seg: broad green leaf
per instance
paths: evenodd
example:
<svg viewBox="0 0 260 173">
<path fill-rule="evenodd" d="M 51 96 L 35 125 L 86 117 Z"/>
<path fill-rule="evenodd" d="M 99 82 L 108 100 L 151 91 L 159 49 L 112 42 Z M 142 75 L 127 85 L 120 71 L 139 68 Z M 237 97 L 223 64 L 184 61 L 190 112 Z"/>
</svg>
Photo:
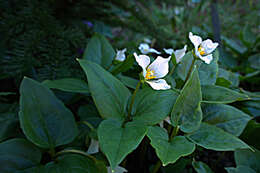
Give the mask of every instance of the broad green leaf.
<svg viewBox="0 0 260 173">
<path fill-rule="evenodd" d="M 102 119 L 99 114 L 98 111 L 94 105 L 95 104 L 87 104 L 89 105 L 84 105 L 80 107 L 78 111 L 78 115 L 80 119 L 80 121 L 86 121 L 90 123 L 90 124 L 96 128 L 97 128 L 100 123 L 102 120 Z"/>
<path fill-rule="evenodd" d="M 255 120 L 250 120 L 245 129 L 241 135 L 240 138 L 250 145 L 258 149 L 259 151 L 260 149 L 260 132 L 259 134 L 260 130 L 260 123 L 256 122 Z"/>
<path fill-rule="evenodd" d="M 256 172 L 252 169 L 250 167 L 244 166 L 239 166 L 241 165 L 237 166 L 236 168 L 228 167 L 224 169 L 229 173 L 258 173 Z"/>
<path fill-rule="evenodd" d="M 132 54 L 128 56 L 127 56 L 126 60 L 121 63 L 120 63 L 113 68 L 111 72 L 113 75 L 117 75 L 119 73 L 124 72 L 130 69 L 133 65 L 135 61 L 134 55 Z"/>
<path fill-rule="evenodd" d="M 201 85 L 204 85 L 215 84 L 217 76 L 218 68 L 218 64 L 217 64 L 219 56 L 219 55 L 218 51 L 214 51 L 213 56 L 213 60 L 210 64 L 206 64 L 198 59 L 195 63 L 198 69 L 200 81 Z M 186 53 L 181 62 L 177 67 L 177 73 L 180 78 L 184 81 L 185 80 L 191 65 L 193 58 L 192 52 L 191 51 L 187 53 Z"/>
<path fill-rule="evenodd" d="M 233 86 L 238 86 L 239 84 L 239 75 L 230 71 L 228 71 L 222 68 L 219 68 L 218 75 L 218 80 L 223 79 L 221 80 L 226 80 Z"/>
<path fill-rule="evenodd" d="M 236 165 L 241 166 L 241 165 L 250 167 L 251 169 L 255 170 L 256 173 L 260 172 L 260 151 L 255 149 L 255 151 L 254 152 L 250 150 L 246 150 L 245 149 L 241 150 L 236 150 L 235 153 L 235 157 Z"/>
<path fill-rule="evenodd" d="M 250 116 L 232 106 L 221 104 L 209 104 L 203 103 L 205 104 L 202 104 L 203 117 L 203 121 L 209 123 L 207 124 L 215 125 L 229 133 L 234 134 L 232 135 L 238 136 L 242 133 L 248 122 L 251 118 Z"/>
<path fill-rule="evenodd" d="M 193 168 L 195 169 L 197 173 L 213 173 L 213 172 L 209 167 L 208 165 L 200 161 L 193 161 L 192 164 Z"/>
<path fill-rule="evenodd" d="M 101 149 L 107 157 L 111 167 L 113 169 L 131 152 L 139 145 L 146 133 L 147 129 L 147 127 L 142 124 L 133 121 L 125 124 L 125 127 L 122 127 L 122 122 L 117 121 L 112 119 L 107 119 L 102 122 L 99 126 L 98 131 L 98 137 Z"/>
<path fill-rule="evenodd" d="M 3 173 L 13 173 L 16 171 L 22 170 L 28 168 L 33 167 L 39 164 L 40 164 L 41 158 L 41 153 L 39 149 L 31 143 L 24 139 L 20 138 L 14 138 L 1 143 L 0 144 L 0 172 Z"/>
<path fill-rule="evenodd" d="M 246 46 L 250 48 L 252 46 L 253 46 L 256 41 L 256 37 L 252 32 L 250 29 L 251 29 L 249 25 L 247 23 L 247 26 L 246 24 L 240 34 L 241 40 Z"/>
<path fill-rule="evenodd" d="M 153 125 L 158 123 L 162 121 L 169 115 L 178 95 L 175 91 L 171 90 L 160 91 L 156 91 L 150 88 L 146 88 L 146 89 L 141 90 L 137 93 L 133 107 L 133 112 L 132 114 L 134 115 L 133 119 L 141 122 L 148 125 Z"/>
<path fill-rule="evenodd" d="M 255 54 L 249 57 L 248 60 L 250 64 L 251 67 L 255 69 L 260 70 L 260 53 L 256 54 Z"/>
<path fill-rule="evenodd" d="M 41 83 L 49 88 L 56 89 L 57 89 L 68 92 L 83 93 L 89 93 L 89 91 L 87 83 L 82 80 L 73 78 L 63 78 L 65 79 L 51 80 L 46 80 Z"/>
<path fill-rule="evenodd" d="M 193 59 L 193 55 L 191 51 L 187 52 L 183 57 L 182 60 L 179 65 L 178 64 L 176 71 L 177 69 L 177 73 L 180 78 L 184 81 L 185 80 L 191 65 Z"/>
<path fill-rule="evenodd" d="M 135 79 L 127 76 L 120 75 L 116 76 L 120 79 L 123 84 L 130 88 L 135 89 L 138 83 L 138 80 Z"/>
<path fill-rule="evenodd" d="M 189 79 L 184 86 L 173 107 L 171 114 L 171 120 L 174 126 L 180 125 L 180 129 L 183 131 L 188 133 L 193 131 L 199 128 L 202 118 L 202 112 L 200 107 L 201 97 L 201 91 L 199 78 L 197 69 L 195 68 L 191 74 L 190 78 Z"/>
<path fill-rule="evenodd" d="M 44 166 L 40 166 L 25 170 L 17 173 L 107 173 L 102 170 L 98 168 L 98 166 L 95 161 L 91 158 L 78 154 L 69 154 L 58 157 L 54 162 L 50 162 Z"/>
<path fill-rule="evenodd" d="M 103 118 L 110 118 L 108 117 L 124 119 L 123 118 L 125 117 L 127 103 L 130 96 L 131 95 L 129 90 L 116 78 L 97 64 L 86 60 L 79 60 L 79 62 L 81 66 L 84 70 L 87 76 L 90 91 L 97 108 L 100 114 Z"/>
<path fill-rule="evenodd" d="M 21 84 L 20 89 L 20 95 L 21 93 L 20 102 L 20 111 L 19 115 L 20 123 L 23 131 L 27 138 L 35 144 L 43 148 L 52 148 L 69 143 L 77 136 L 78 132 L 77 126 L 74 119 L 73 115 L 69 109 L 65 107 L 63 103 L 55 97 L 55 95 L 46 87 L 40 83 L 28 78 L 24 78 Z"/>
<path fill-rule="evenodd" d="M 17 114 L 18 113 L 8 112 L 6 113 L 0 113 L 0 142 L 12 136 L 16 136 L 15 135 L 18 130 L 17 130 L 19 127 L 19 120 Z"/>
<path fill-rule="evenodd" d="M 163 164 L 163 166 L 166 166 L 167 164 L 176 162 L 180 157 L 189 155 L 190 154 L 195 150 L 195 145 L 187 140 L 184 136 L 175 136 L 169 143 L 168 135 L 167 131 L 164 129 L 157 126 L 152 126 L 154 127 L 150 127 L 147 134 L 150 140 L 151 140 L 151 144 L 156 151 L 157 156 L 159 157 Z"/>
<path fill-rule="evenodd" d="M 247 50 L 248 49 L 244 46 L 240 44 L 239 44 L 235 41 L 226 37 L 222 36 L 222 40 L 223 40 L 226 46 L 238 54 L 242 54 L 246 52 Z"/>
<path fill-rule="evenodd" d="M 59 157 L 58 158 L 56 162 L 52 162 L 46 165 L 45 168 L 45 172 L 48 173 L 99 173 L 99 171 L 95 163 L 95 161 L 85 156 L 84 156 L 77 154 L 68 154 L 70 155 L 66 155 Z"/>
<path fill-rule="evenodd" d="M 202 95 L 203 102 L 208 103 L 231 103 L 236 101 L 240 101 L 247 100 L 250 98 L 247 95 L 239 93 L 230 89 L 224 87 L 213 85 L 206 85 L 201 87 Z"/>
<path fill-rule="evenodd" d="M 105 68 L 108 68 L 111 64 L 115 56 L 115 52 L 114 50 L 106 38 L 100 34 L 95 34 L 91 39 L 88 44 L 85 50 L 83 57 L 83 59 L 91 61 L 96 63 Z"/>
<path fill-rule="evenodd" d="M 199 65 L 198 69 L 200 81 L 201 85 L 210 85 L 215 84 L 217 78 L 218 68 L 218 63 L 219 53 L 218 51 L 214 51 L 213 56 L 213 61 L 209 64 L 207 64 L 203 62 Z"/>
<path fill-rule="evenodd" d="M 187 135 L 188 138 L 193 142 L 198 145 L 203 147 L 207 149 L 210 149 L 218 151 L 233 151 L 237 149 L 244 148 L 250 148 L 249 146 L 238 138 L 228 133 L 221 129 L 214 126 L 215 125 L 210 125 L 206 123 L 201 123 L 201 125 L 199 129 L 191 134 Z"/>
</svg>

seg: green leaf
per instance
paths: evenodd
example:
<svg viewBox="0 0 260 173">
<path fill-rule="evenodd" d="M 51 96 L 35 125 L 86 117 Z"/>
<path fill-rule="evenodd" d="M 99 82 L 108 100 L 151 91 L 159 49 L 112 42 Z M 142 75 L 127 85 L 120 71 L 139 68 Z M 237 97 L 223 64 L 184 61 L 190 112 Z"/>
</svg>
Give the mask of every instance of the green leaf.
<svg viewBox="0 0 260 173">
<path fill-rule="evenodd" d="M 78 154 L 66 154 L 68 155 L 61 156 L 57 158 L 54 162 L 51 162 L 44 166 L 40 166 L 29 169 L 21 172 L 16 172 L 19 173 L 105 173 L 103 170 L 99 169 L 97 164 L 96 164 L 95 160 L 92 159 L 88 157 Z M 103 165 L 98 165 L 101 166 L 103 167 Z"/>
<path fill-rule="evenodd" d="M 18 113 L 8 112 L 6 113 L 0 113 L 0 142 L 12 136 L 15 136 L 16 132 L 19 127 L 19 120 L 17 114 Z"/>
<path fill-rule="evenodd" d="M 78 93 L 89 93 L 89 91 L 87 83 L 82 80 L 73 78 L 63 78 L 65 79 L 51 80 L 46 80 L 42 82 L 42 84 L 49 88 L 62 90 L 62 91 Z"/>
<path fill-rule="evenodd" d="M 20 101 L 20 110 L 19 117 L 21 126 L 23 131 L 27 138 L 35 144 L 41 147 L 46 148 L 53 148 L 62 145 L 67 144 L 73 140 L 77 136 L 78 132 L 77 126 L 74 119 L 73 115 L 69 109 L 65 107 L 63 103 L 55 97 L 55 95 L 48 88 L 41 84 L 33 80 L 28 78 L 24 78 L 20 87 L 20 95 L 21 93 Z"/>
<path fill-rule="evenodd" d="M 218 51 L 214 51 L 213 56 L 213 61 L 209 64 L 207 64 L 203 62 L 200 65 L 198 69 L 200 81 L 201 85 L 212 85 L 216 83 L 217 76 L 218 70 L 218 65 L 219 53 Z"/>
<path fill-rule="evenodd" d="M 237 166 L 236 168 L 232 168 L 232 167 L 225 168 L 228 173 L 258 173 L 256 172 L 252 169 L 250 167 L 244 166 Z"/>
<path fill-rule="evenodd" d="M 24 139 L 14 138 L 1 143 L 0 144 L 0 172 L 3 173 L 13 173 L 16 171 L 36 166 L 36 165 L 40 164 L 41 158 L 41 153 L 39 149 L 31 143 Z"/>
<path fill-rule="evenodd" d="M 123 84 L 130 88 L 135 89 L 138 83 L 138 80 L 135 79 L 127 76 L 120 75 L 116 76 L 120 79 Z"/>
<path fill-rule="evenodd" d="M 246 52 L 247 50 L 248 49 L 244 46 L 240 44 L 239 44 L 235 41 L 226 37 L 222 36 L 222 40 L 223 40 L 226 46 L 238 54 L 242 54 Z"/>
<path fill-rule="evenodd" d="M 235 157 L 236 165 L 241 166 L 239 165 L 247 166 L 251 168 L 257 172 L 257 173 L 260 172 L 260 151 L 255 149 L 255 151 L 254 152 L 250 150 L 246 150 L 245 149 L 241 150 L 236 150 L 235 153 Z"/>
<path fill-rule="evenodd" d="M 207 124 L 215 125 L 229 133 L 234 134 L 232 135 L 238 136 L 242 133 L 248 122 L 251 118 L 250 116 L 232 106 L 221 104 L 204 104 L 206 103 L 202 104 L 203 117 L 203 121 L 209 123 Z"/>
<path fill-rule="evenodd" d="M 88 44 L 85 50 L 83 57 L 83 59 L 91 61 L 96 63 L 105 68 L 108 68 L 111 64 L 115 56 L 115 52 L 114 50 L 108 41 L 105 37 L 99 34 L 95 34 L 91 39 Z"/>
<path fill-rule="evenodd" d="M 174 126 L 180 125 L 180 129 L 183 131 L 188 133 L 193 131 L 199 128 L 202 118 L 202 112 L 200 107 L 201 97 L 201 91 L 199 78 L 197 69 L 195 68 L 191 74 L 190 78 L 189 79 L 184 86 L 173 107 L 171 114 L 171 119 Z"/>
<path fill-rule="evenodd" d="M 197 173 L 213 173 L 213 172 L 209 167 L 208 165 L 200 161 L 193 161 L 192 164 L 193 168 L 195 169 Z"/>
<path fill-rule="evenodd" d="M 233 86 L 238 86 L 239 84 L 239 75 L 230 71 L 228 71 L 222 68 L 219 68 L 218 75 L 218 80 L 223 79 L 221 80 L 226 80 L 228 82 Z"/>
<path fill-rule="evenodd" d="M 156 91 L 150 88 L 145 88 L 147 89 L 140 90 L 137 93 L 135 101 L 133 107 L 133 112 L 132 114 L 134 115 L 133 119 L 141 122 L 148 125 L 153 125 L 159 123 L 165 119 L 169 114 L 171 111 L 172 107 L 175 102 L 178 95 L 177 93 L 172 90 L 158 91 Z"/>
<path fill-rule="evenodd" d="M 228 133 L 223 130 L 212 125 L 210 125 L 206 123 L 201 123 L 201 125 L 199 129 L 191 134 L 187 135 L 187 136 L 190 140 L 198 145 L 203 147 L 207 149 L 210 149 L 218 151 L 234 151 L 235 149 L 246 148 L 250 148 L 250 147 L 238 138 Z"/>
<path fill-rule="evenodd" d="M 201 87 L 202 93 L 203 102 L 208 103 L 231 103 L 236 101 L 240 101 L 247 100 L 250 98 L 247 95 L 243 94 L 237 92 L 224 87 L 213 85 L 206 85 Z"/>
<path fill-rule="evenodd" d="M 259 134 L 260 128 L 260 123 L 259 123 L 254 120 L 250 120 L 245 129 L 241 135 L 242 136 L 240 136 L 242 140 L 247 141 L 245 142 L 252 146 L 258 149 L 259 151 L 260 149 L 260 132 Z"/>
<path fill-rule="evenodd" d="M 180 78 L 184 81 L 185 80 L 189 70 L 192 63 L 193 57 L 192 51 L 190 51 L 186 53 L 183 57 L 181 61 L 177 67 L 177 73 Z"/>
<path fill-rule="evenodd" d="M 187 140 L 184 136 L 175 136 L 169 143 L 168 135 L 166 130 L 157 126 L 152 126 L 154 127 L 150 127 L 147 134 L 150 140 L 151 140 L 151 144 L 156 151 L 157 156 L 159 157 L 163 164 L 163 166 L 166 166 L 167 164 L 176 162 L 180 157 L 189 155 L 190 154 L 195 150 L 195 145 Z"/>
<path fill-rule="evenodd" d="M 107 157 L 112 169 L 113 169 L 131 152 L 139 145 L 146 133 L 147 129 L 147 127 L 142 124 L 132 121 L 134 122 L 129 122 L 125 124 L 125 127 L 122 127 L 122 122 L 117 121 L 112 119 L 107 119 L 102 122 L 99 126 L 98 131 L 98 137 L 101 149 Z"/>
<path fill-rule="evenodd" d="M 131 95 L 129 90 L 116 78 L 97 64 L 86 60 L 79 60 L 79 62 L 81 66 L 84 70 L 87 76 L 90 91 L 100 115 L 104 118 L 109 118 L 109 117 L 122 119 L 125 117 L 128 100 L 130 96 Z"/>
<path fill-rule="evenodd" d="M 241 38 L 241 40 L 246 46 L 250 48 L 252 46 L 253 46 L 256 41 L 256 37 L 253 32 L 249 29 L 251 29 L 249 25 L 247 23 L 247 26 L 246 24 L 240 34 Z"/>
<path fill-rule="evenodd" d="M 113 68 L 111 72 L 113 75 L 116 75 L 122 72 L 124 72 L 130 69 L 133 65 L 135 61 L 134 55 L 132 54 L 128 56 L 127 56 L 126 60 L 120 63 Z"/>
<path fill-rule="evenodd" d="M 260 53 L 256 54 L 255 54 L 249 57 L 248 60 L 250 64 L 251 67 L 255 69 L 260 70 Z"/>
</svg>

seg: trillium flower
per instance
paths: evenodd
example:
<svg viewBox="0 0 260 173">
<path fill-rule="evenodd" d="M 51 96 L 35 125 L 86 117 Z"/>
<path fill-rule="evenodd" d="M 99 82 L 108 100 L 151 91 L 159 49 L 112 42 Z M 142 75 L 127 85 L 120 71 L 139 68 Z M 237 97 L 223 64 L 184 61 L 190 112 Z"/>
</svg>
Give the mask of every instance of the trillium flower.
<svg viewBox="0 0 260 173">
<path fill-rule="evenodd" d="M 195 48 L 195 55 L 205 62 L 205 63 L 210 64 L 210 63 L 213 59 L 213 57 L 211 53 L 217 48 L 218 44 L 219 43 L 213 43 L 212 40 L 208 39 L 207 39 L 203 41 L 202 42 L 202 38 L 200 36 L 194 35 L 190 32 L 189 34 L 189 38 L 193 44 Z"/>
<path fill-rule="evenodd" d="M 152 48 L 150 48 L 150 46 L 146 43 L 141 43 L 138 48 L 140 50 L 142 54 L 146 54 L 151 53 L 162 54 L 156 50 Z"/>
<path fill-rule="evenodd" d="M 171 87 L 171 86 L 167 84 L 167 82 L 163 79 L 159 79 L 165 77 L 169 71 L 169 66 L 168 62 L 169 62 L 171 57 L 167 58 L 163 58 L 160 56 L 158 56 L 150 65 L 150 57 L 146 55 L 140 55 L 138 56 L 135 52 L 134 54 L 135 58 L 139 66 L 141 66 L 143 71 L 143 76 L 145 80 L 153 89 L 158 90 L 163 90 L 170 89 Z"/>
<path fill-rule="evenodd" d="M 117 53 L 115 59 L 116 60 L 123 62 L 125 59 L 126 58 L 125 53 L 127 50 L 125 47 L 123 50 L 117 50 Z"/>
<path fill-rule="evenodd" d="M 170 48 L 171 49 L 164 49 L 166 48 L 163 49 L 167 54 L 172 55 L 174 53 L 176 60 L 177 63 L 179 63 L 185 54 L 187 49 L 187 45 L 185 45 L 183 49 L 179 49 L 174 51 L 174 50 Z"/>
</svg>

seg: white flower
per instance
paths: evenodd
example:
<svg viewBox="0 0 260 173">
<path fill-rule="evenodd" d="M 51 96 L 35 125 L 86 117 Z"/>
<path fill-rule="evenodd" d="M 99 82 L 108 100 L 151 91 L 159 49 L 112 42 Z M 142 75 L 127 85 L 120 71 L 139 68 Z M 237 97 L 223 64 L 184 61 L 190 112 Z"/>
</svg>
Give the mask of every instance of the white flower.
<svg viewBox="0 0 260 173">
<path fill-rule="evenodd" d="M 167 82 L 163 79 L 159 79 L 165 77 L 169 71 L 169 66 L 168 62 L 169 62 L 171 57 L 167 58 L 163 58 L 160 56 L 158 56 L 150 65 L 150 58 L 146 55 L 140 55 L 138 56 L 135 52 L 134 54 L 135 58 L 139 66 L 141 66 L 143 71 L 143 76 L 145 80 L 153 89 L 158 90 L 163 90 L 170 89 L 171 87 L 171 86 L 167 84 Z"/>
<path fill-rule="evenodd" d="M 146 43 L 141 43 L 138 48 L 140 50 L 142 54 L 146 54 L 151 53 L 162 54 L 156 50 L 152 48 L 150 48 L 150 46 Z"/>
<path fill-rule="evenodd" d="M 128 172 L 125 168 L 118 166 L 112 171 L 110 167 L 107 167 L 107 173 L 123 173 Z"/>
<path fill-rule="evenodd" d="M 149 38 L 144 38 L 144 42 L 145 42 L 149 44 L 153 43 L 152 42 Z"/>
<path fill-rule="evenodd" d="M 127 50 L 125 47 L 123 50 L 117 50 L 117 53 L 115 59 L 116 60 L 123 62 L 125 59 L 126 58 L 125 53 Z"/>
<path fill-rule="evenodd" d="M 211 53 L 217 48 L 218 44 L 219 43 L 213 43 L 212 40 L 208 39 L 207 39 L 203 41 L 202 42 L 202 38 L 200 36 L 194 35 L 190 32 L 189 34 L 189 38 L 193 44 L 195 48 L 195 53 L 197 57 L 198 57 L 205 62 L 205 63 L 210 64 L 210 63 L 213 59 L 213 57 Z"/>
<path fill-rule="evenodd" d="M 87 151 L 88 154 L 92 154 L 100 152 L 99 151 L 99 142 L 97 140 L 91 139 L 91 142 Z"/>
<path fill-rule="evenodd" d="M 185 54 L 187 49 L 187 45 L 185 45 L 183 49 L 179 49 L 174 51 L 174 50 L 170 48 L 171 49 L 164 49 L 166 48 L 163 49 L 167 54 L 172 55 L 172 53 L 174 53 L 176 60 L 177 63 L 179 63 Z"/>
</svg>

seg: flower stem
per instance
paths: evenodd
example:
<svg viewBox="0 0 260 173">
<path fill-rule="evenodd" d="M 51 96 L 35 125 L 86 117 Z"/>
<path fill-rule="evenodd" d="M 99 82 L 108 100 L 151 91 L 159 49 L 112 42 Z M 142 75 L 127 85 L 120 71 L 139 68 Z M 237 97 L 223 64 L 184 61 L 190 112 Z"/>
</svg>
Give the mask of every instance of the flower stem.
<svg viewBox="0 0 260 173">
<path fill-rule="evenodd" d="M 185 80 L 184 83 L 185 84 L 189 78 L 191 73 L 196 60 L 197 59 L 193 56 L 192 64 L 191 65 Z"/>
<path fill-rule="evenodd" d="M 178 125 L 174 127 L 171 133 L 169 140 L 169 142 L 172 141 L 173 138 L 177 135 L 179 130 L 179 126 Z"/>
<path fill-rule="evenodd" d="M 151 173 L 157 173 L 160 168 L 162 165 L 161 161 L 159 160 L 158 160 Z"/>
<path fill-rule="evenodd" d="M 131 120 L 131 113 L 133 106 L 133 105 L 137 91 L 139 90 L 141 83 L 141 81 L 139 81 L 133 94 L 131 99 L 130 106 L 126 120 L 127 121 Z"/>
<path fill-rule="evenodd" d="M 173 76 L 172 75 L 175 69 L 176 65 L 173 65 L 173 66 L 169 74 L 169 76 Z"/>
</svg>

